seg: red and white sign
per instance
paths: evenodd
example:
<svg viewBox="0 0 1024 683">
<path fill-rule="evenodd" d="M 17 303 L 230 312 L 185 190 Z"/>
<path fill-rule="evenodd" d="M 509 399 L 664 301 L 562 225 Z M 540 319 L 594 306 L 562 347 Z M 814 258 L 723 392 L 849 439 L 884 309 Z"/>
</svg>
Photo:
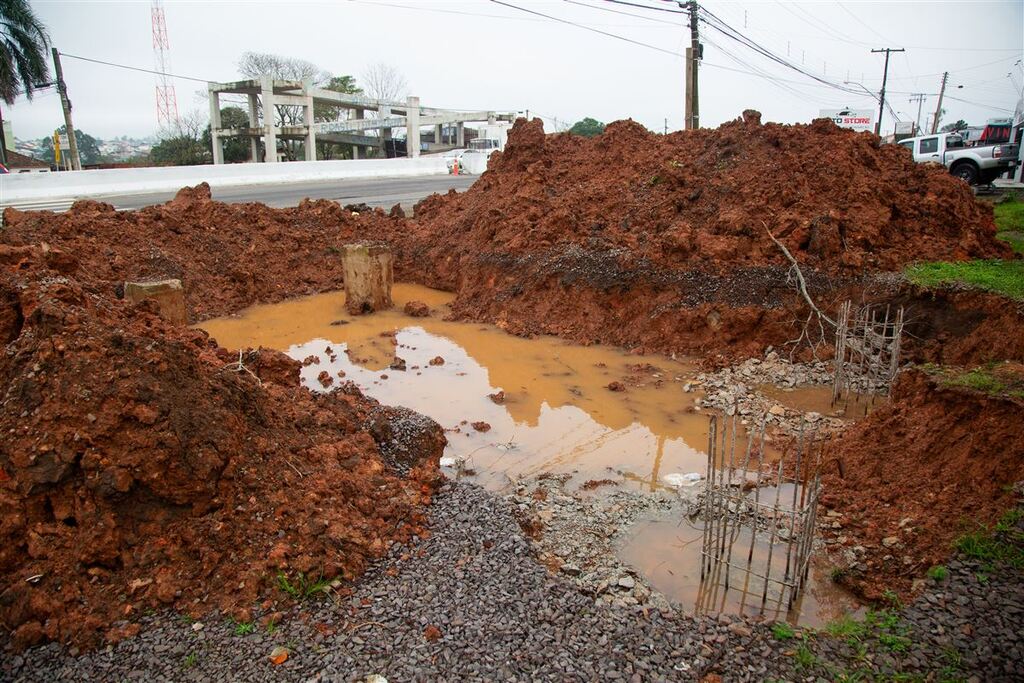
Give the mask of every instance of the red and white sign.
<svg viewBox="0 0 1024 683">
<path fill-rule="evenodd" d="M 820 112 L 820 118 L 831 118 L 839 127 L 848 128 L 857 131 L 873 131 L 874 123 L 874 110 L 834 109 L 822 109 Z"/>
</svg>

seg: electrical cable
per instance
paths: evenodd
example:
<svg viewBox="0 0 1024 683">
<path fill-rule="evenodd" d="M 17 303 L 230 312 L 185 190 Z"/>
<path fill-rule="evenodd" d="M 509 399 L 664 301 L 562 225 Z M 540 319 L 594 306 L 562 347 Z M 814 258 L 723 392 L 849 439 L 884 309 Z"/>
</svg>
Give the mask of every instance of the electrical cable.
<svg viewBox="0 0 1024 683">
<path fill-rule="evenodd" d="M 587 8 L 640 19 L 653 22 L 678 27 L 685 27 L 688 25 L 653 17 L 641 15 L 605 7 L 592 5 L 574 0 L 563 0 L 563 2 Z M 627 4 L 632 6 L 632 3 L 622 3 L 616 2 L 616 4 Z M 612 3 L 615 0 L 605 0 Z"/>
<path fill-rule="evenodd" d="M 665 12 L 673 14 L 681 14 L 685 15 L 689 12 L 679 9 L 674 10 L 665 8 L 646 5 L 630 2 L 623 0 L 605 0 L 606 2 L 638 8 Z"/>
<path fill-rule="evenodd" d="M 568 20 L 553 16 L 515 5 L 499 0 L 489 0 L 491 3 L 534 15 L 557 22 L 569 25 L 596 33 L 639 46 L 644 47 L 666 54 L 679 57 L 684 57 L 680 53 L 639 41 L 591 27 Z"/>
<path fill-rule="evenodd" d="M 79 56 L 61 52 L 59 54 L 63 57 L 119 68 L 146 73 L 205 83 L 215 82 L 208 79 L 203 79 L 187 76 L 178 75 L 174 74 L 120 64 Z"/>
</svg>

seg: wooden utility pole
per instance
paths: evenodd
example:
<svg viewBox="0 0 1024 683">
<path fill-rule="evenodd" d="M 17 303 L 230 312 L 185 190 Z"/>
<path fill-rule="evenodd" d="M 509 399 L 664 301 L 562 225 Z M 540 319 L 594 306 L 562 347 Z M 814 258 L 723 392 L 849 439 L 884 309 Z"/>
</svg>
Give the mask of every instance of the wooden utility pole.
<svg viewBox="0 0 1024 683">
<path fill-rule="evenodd" d="M 921 128 L 920 123 L 920 119 L 923 100 L 928 96 L 923 93 L 915 93 L 909 98 L 909 102 L 917 101 L 918 107 L 917 116 L 915 120 L 915 124 L 914 135 L 917 135 Z"/>
<path fill-rule="evenodd" d="M 69 151 L 72 170 L 81 170 L 81 166 L 76 137 L 71 114 L 72 106 L 67 94 L 67 89 L 63 77 L 62 66 L 60 60 L 60 54 L 57 48 L 53 47 L 52 52 L 55 67 L 56 79 L 56 83 L 60 96 L 69 144 Z"/>
<path fill-rule="evenodd" d="M 947 84 L 949 72 L 944 72 L 942 79 L 936 110 L 933 120 L 931 130 L 931 134 L 935 134 L 937 131 L 941 117 L 941 112 L 944 93 Z"/>
<path fill-rule="evenodd" d="M 905 52 L 905 49 L 884 48 L 882 49 L 872 49 L 871 53 L 885 53 L 885 61 L 882 84 L 880 94 L 879 102 L 880 102 L 878 118 L 875 125 L 875 134 L 880 136 L 882 118 L 884 110 L 886 84 L 890 53 L 895 52 Z"/>
<path fill-rule="evenodd" d="M 686 81 L 685 116 L 684 125 L 685 129 L 690 130 L 699 128 L 699 108 L 698 67 L 699 61 L 702 57 L 698 31 L 698 3 L 694 0 L 690 0 L 688 3 L 691 44 L 686 50 Z"/>
</svg>

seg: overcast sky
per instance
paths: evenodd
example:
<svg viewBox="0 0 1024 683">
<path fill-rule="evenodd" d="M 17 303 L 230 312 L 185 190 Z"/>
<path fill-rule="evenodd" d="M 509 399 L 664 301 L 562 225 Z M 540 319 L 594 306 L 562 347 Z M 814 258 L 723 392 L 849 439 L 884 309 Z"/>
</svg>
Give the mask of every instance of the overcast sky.
<svg viewBox="0 0 1024 683">
<path fill-rule="evenodd" d="M 684 60 L 679 56 L 690 41 L 684 15 L 598 0 L 501 0 L 507 3 L 652 46 L 657 50 L 483 0 L 336 0 L 332 2 L 165 1 L 172 73 L 206 80 L 228 81 L 238 79 L 237 60 L 244 51 L 265 51 L 306 59 L 333 73 L 360 76 L 371 62 L 387 62 L 400 70 L 424 106 L 530 112 L 544 117 L 549 131 L 555 118 L 568 123 L 589 115 L 606 122 L 629 117 L 654 130 L 682 128 Z M 751 40 L 819 77 L 840 85 L 848 80 L 878 91 L 884 58 L 871 48 L 904 47 L 906 52 L 892 55 L 889 71 L 889 99 L 899 118 L 916 119 L 918 104 L 907 101 L 912 92 L 927 93 L 921 117 L 934 110 L 942 72 L 950 71 L 943 123 L 962 118 L 973 124 L 1013 113 L 1024 76 L 1024 2 L 724 2 L 708 0 L 701 5 Z M 871 95 L 842 92 L 772 61 L 701 23 L 705 47 L 700 86 L 701 124 L 713 127 L 753 107 L 771 121 L 804 122 L 817 116 L 821 108 L 878 108 Z M 150 2 L 32 1 L 54 44 L 62 53 L 153 69 Z M 63 64 L 77 128 L 101 138 L 155 134 L 155 76 L 64 57 Z M 51 89 L 28 102 L 23 98 L 4 111 L 19 139 L 44 137 L 63 123 L 57 95 Z M 175 78 L 179 110 L 208 112 L 203 83 Z M 678 6 L 664 0 L 627 0 L 672 11 Z M 887 112 L 883 129 L 892 132 L 892 118 Z"/>
</svg>

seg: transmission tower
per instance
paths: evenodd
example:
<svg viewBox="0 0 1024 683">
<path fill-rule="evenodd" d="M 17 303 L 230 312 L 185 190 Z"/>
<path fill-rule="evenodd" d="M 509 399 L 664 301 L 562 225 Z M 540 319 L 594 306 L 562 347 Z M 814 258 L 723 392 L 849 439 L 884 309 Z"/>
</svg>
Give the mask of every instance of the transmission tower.
<svg viewBox="0 0 1024 683">
<path fill-rule="evenodd" d="M 156 78 L 156 105 L 158 126 L 162 128 L 175 126 L 178 122 L 178 113 L 175 90 L 174 86 L 167 75 L 169 68 L 169 44 L 162 0 L 152 0 L 151 10 L 153 45 L 155 61 L 155 70 L 159 72 Z"/>
</svg>

